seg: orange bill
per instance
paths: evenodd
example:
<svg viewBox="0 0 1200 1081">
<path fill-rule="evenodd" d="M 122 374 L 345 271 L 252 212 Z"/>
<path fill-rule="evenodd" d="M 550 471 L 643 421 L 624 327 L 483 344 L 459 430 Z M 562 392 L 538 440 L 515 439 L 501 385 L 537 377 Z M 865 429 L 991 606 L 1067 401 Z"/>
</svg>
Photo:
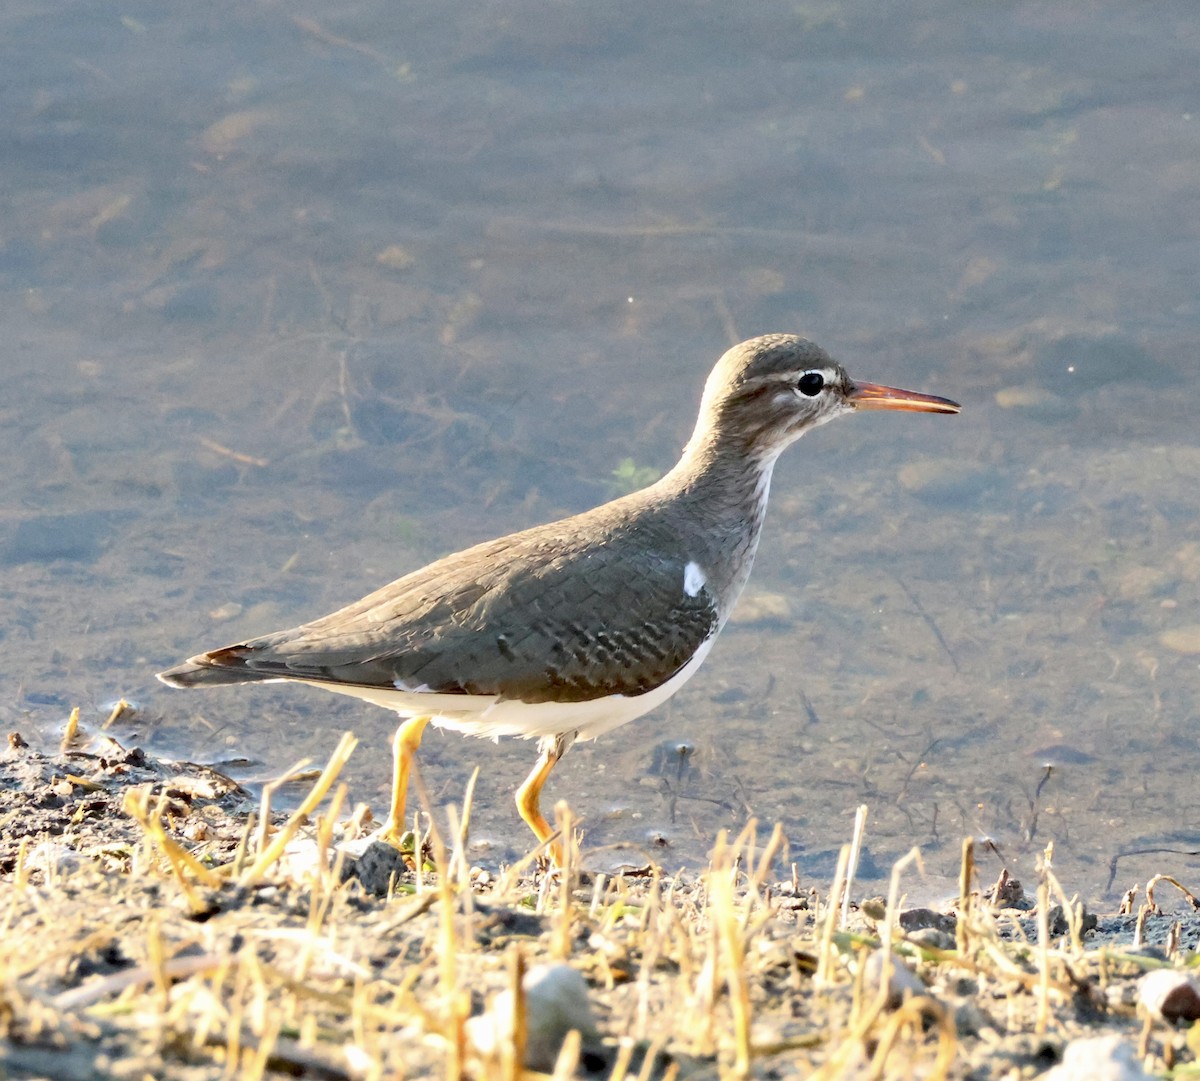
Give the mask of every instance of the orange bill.
<svg viewBox="0 0 1200 1081">
<path fill-rule="evenodd" d="M 847 398 L 859 410 L 886 410 L 943 413 L 958 413 L 962 407 L 957 403 L 945 398 L 867 382 L 855 382 Z"/>
</svg>

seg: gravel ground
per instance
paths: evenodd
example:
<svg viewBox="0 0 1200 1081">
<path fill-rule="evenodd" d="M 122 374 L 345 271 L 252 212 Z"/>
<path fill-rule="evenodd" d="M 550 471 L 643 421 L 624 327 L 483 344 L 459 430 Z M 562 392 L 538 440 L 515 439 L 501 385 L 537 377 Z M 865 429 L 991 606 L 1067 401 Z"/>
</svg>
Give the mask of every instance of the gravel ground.
<svg viewBox="0 0 1200 1081">
<path fill-rule="evenodd" d="M 14 733 L 0 761 L 0 897 L 5 945 L 0 965 L 0 1075 L 13 1078 L 500 1077 L 537 1076 L 680 1078 L 1131 1078 L 1157 1074 L 1197 1076 L 1199 993 L 1187 973 L 1196 969 L 1200 921 L 1187 891 L 1160 880 L 1149 905 L 1140 891 L 1127 914 L 1088 914 L 1050 905 L 1069 898 L 1048 872 L 1031 899 L 1015 882 L 979 889 L 966 845 L 969 888 L 946 912 L 903 908 L 903 867 L 895 896 L 830 907 L 842 886 L 796 882 L 779 863 L 777 846 L 754 847 L 754 831 L 718 843 L 704 872 L 666 877 L 653 867 L 628 876 L 542 875 L 533 868 L 468 868 L 461 847 L 431 834 L 428 849 L 445 874 L 399 864 L 388 848 L 362 840 L 355 816 L 339 823 L 337 790 L 324 816 L 262 814 L 262 803 L 217 772 L 185 763 L 158 761 L 106 738 L 52 756 L 36 752 Z"/>
</svg>

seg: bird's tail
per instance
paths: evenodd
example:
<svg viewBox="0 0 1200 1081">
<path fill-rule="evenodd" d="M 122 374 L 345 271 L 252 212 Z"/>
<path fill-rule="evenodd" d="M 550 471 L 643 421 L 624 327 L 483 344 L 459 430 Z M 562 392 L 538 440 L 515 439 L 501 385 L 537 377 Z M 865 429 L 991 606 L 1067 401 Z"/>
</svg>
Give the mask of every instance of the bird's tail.
<svg viewBox="0 0 1200 1081">
<path fill-rule="evenodd" d="M 233 646 L 192 657 L 183 663 L 158 674 L 157 678 L 167 685 L 178 688 L 206 687 L 256 682 L 271 678 L 269 674 L 257 671 L 246 664 L 244 657 L 245 646 Z"/>
</svg>

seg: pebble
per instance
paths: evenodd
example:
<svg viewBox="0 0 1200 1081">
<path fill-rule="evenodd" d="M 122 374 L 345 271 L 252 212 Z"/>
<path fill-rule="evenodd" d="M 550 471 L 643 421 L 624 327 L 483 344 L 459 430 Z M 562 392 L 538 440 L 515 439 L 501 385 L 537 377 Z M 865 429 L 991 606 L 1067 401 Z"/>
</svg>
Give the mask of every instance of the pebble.
<svg viewBox="0 0 1200 1081">
<path fill-rule="evenodd" d="M 1018 410 L 1036 420 L 1047 422 L 1059 421 L 1072 417 L 1078 410 L 1077 404 L 1069 399 L 1041 387 L 1024 385 L 1003 388 L 995 393 L 996 404 L 1003 409 Z"/>
<path fill-rule="evenodd" d="M 1060 402 L 1060 398 L 1043 388 L 1025 385 L 1007 387 L 997 391 L 995 395 L 996 404 L 1004 409 L 1025 408 L 1035 408 L 1048 402 Z"/>
<path fill-rule="evenodd" d="M 989 1016 L 974 1002 L 968 1002 L 962 1004 L 955 1009 L 954 1014 L 955 1028 L 960 1037 L 978 1036 L 985 1032 L 995 1033 L 994 1026 Z"/>
<path fill-rule="evenodd" d="M 343 880 L 357 879 L 365 893 L 375 896 L 386 896 L 393 881 L 399 881 L 409 868 L 402 854 L 392 845 L 371 835 L 339 846 L 346 855 L 342 867 Z"/>
<path fill-rule="evenodd" d="M 181 497 L 186 499 L 214 497 L 237 484 L 240 475 L 237 466 L 231 462 L 225 461 L 210 463 L 192 459 L 183 459 L 172 464 L 172 479 Z"/>
<path fill-rule="evenodd" d="M 899 926 L 906 932 L 910 933 L 930 928 L 953 935 L 957 925 L 957 919 L 955 915 L 942 913 L 926 907 L 918 907 L 903 910 L 898 917 Z"/>
<path fill-rule="evenodd" d="M 38 870 L 48 877 L 60 875 L 79 870 L 84 861 L 80 854 L 68 845 L 49 841 L 43 841 L 32 848 L 25 857 L 24 864 L 27 870 Z"/>
<path fill-rule="evenodd" d="M 1193 655 L 1200 654 L 1200 624 L 1175 628 L 1162 632 L 1158 639 L 1161 645 L 1174 652 L 1186 655 Z"/>
<path fill-rule="evenodd" d="M 956 948 L 956 935 L 933 927 L 926 927 L 906 935 L 907 939 L 918 947 L 930 949 L 948 951 Z"/>
<path fill-rule="evenodd" d="M 1149 566 L 1132 566 L 1119 575 L 1116 583 L 1118 596 L 1125 600 L 1140 600 L 1160 595 L 1170 587 L 1173 577 L 1162 568 Z"/>
<path fill-rule="evenodd" d="M 1048 912 L 1048 920 L 1050 935 L 1060 936 L 1070 933 L 1070 920 L 1064 907 L 1060 904 L 1054 904 Z M 1080 908 L 1080 933 L 1084 934 L 1095 930 L 1098 925 L 1098 919 L 1096 915 L 1088 911 L 1085 905 Z"/>
<path fill-rule="evenodd" d="M 1167 969 L 1159 969 L 1146 974 L 1138 983 L 1138 1002 L 1154 1017 L 1172 1024 L 1182 1020 L 1192 1022 L 1200 1019 L 1200 985 L 1185 973 Z"/>
<path fill-rule="evenodd" d="M 1190 582 L 1200 582 L 1200 542 L 1190 541 L 1181 546 L 1173 555 L 1173 560 L 1184 580 Z"/>
<path fill-rule="evenodd" d="M 758 626 L 788 624 L 792 618 L 791 604 L 786 595 L 764 591 L 752 591 L 743 595 L 729 618 L 729 623 L 740 626 Z"/>
<path fill-rule="evenodd" d="M 1119 1035 L 1074 1039 L 1064 1050 L 1062 1062 L 1041 1076 L 1043 1081 L 1151 1081 L 1151 1076 L 1144 1071 L 1137 1060 L 1134 1047 Z"/>
<path fill-rule="evenodd" d="M 580 973 L 565 963 L 534 965 L 523 980 L 526 1003 L 526 1028 L 525 1067 L 530 1070 L 552 1073 L 565 1036 L 572 1030 L 580 1031 L 584 1046 L 599 1044 L 600 1037 L 595 1022 L 587 987 Z M 509 990 L 496 995 L 486 1013 L 467 1021 L 468 1034 L 482 1055 L 492 1055 L 512 1037 L 512 995 Z"/>
<path fill-rule="evenodd" d="M 926 988 L 919 976 L 900 958 L 893 956 L 889 977 L 887 1005 L 893 1009 L 902 1004 L 906 995 L 917 996 L 925 994 Z M 885 952 L 881 950 L 875 950 L 866 959 L 864 969 L 864 981 L 868 987 L 877 987 L 882 979 L 885 960 Z"/>
<path fill-rule="evenodd" d="M 42 563 L 63 560 L 88 564 L 95 561 L 109 544 L 117 516 L 108 511 L 44 514 L 0 527 L 0 564 Z"/>
<path fill-rule="evenodd" d="M 376 256 L 376 261 L 378 265 L 394 270 L 403 270 L 412 266 L 415 261 L 413 255 L 399 244 L 392 244 L 381 250 Z"/>
<path fill-rule="evenodd" d="M 913 460 L 901 467 L 897 475 L 900 485 L 917 498 L 928 503 L 960 504 L 978 499 L 997 484 L 997 478 L 993 470 L 970 461 L 945 458 Z"/>
<path fill-rule="evenodd" d="M 224 156 L 234 152 L 243 141 L 253 135 L 256 130 L 275 119 L 271 111 L 259 108 L 233 112 L 212 123 L 201 135 L 200 142 L 205 152 L 215 156 Z"/>
</svg>

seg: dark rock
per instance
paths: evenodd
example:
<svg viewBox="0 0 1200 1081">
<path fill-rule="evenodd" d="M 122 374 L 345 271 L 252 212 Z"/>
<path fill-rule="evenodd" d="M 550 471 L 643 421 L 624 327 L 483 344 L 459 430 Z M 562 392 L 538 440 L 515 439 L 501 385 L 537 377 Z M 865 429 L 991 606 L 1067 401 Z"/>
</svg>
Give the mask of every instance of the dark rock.
<svg viewBox="0 0 1200 1081">
<path fill-rule="evenodd" d="M 1182 1021 L 1193 1022 L 1200 1019 L 1200 985 L 1184 972 L 1162 969 L 1147 973 L 1139 982 L 1138 993 L 1139 1000 L 1151 1015 L 1172 1024 Z"/>
<path fill-rule="evenodd" d="M 952 914 L 944 914 L 928 908 L 913 908 L 902 911 L 898 917 L 899 927 L 907 933 L 930 928 L 952 935 L 956 932 L 957 918 Z"/>
<path fill-rule="evenodd" d="M 342 868 L 342 880 L 357 879 L 365 892 L 375 896 L 386 896 L 393 883 L 401 880 L 409 870 L 409 864 L 403 854 L 392 845 L 380 840 L 371 839 L 364 845 L 349 844 L 342 847 L 346 856 Z"/>
<path fill-rule="evenodd" d="M 177 461 L 173 467 L 174 480 L 181 496 L 185 498 L 194 498 L 212 496 L 235 485 L 239 479 L 239 469 L 233 464 L 226 461 L 212 467 L 192 459 Z"/>
</svg>

